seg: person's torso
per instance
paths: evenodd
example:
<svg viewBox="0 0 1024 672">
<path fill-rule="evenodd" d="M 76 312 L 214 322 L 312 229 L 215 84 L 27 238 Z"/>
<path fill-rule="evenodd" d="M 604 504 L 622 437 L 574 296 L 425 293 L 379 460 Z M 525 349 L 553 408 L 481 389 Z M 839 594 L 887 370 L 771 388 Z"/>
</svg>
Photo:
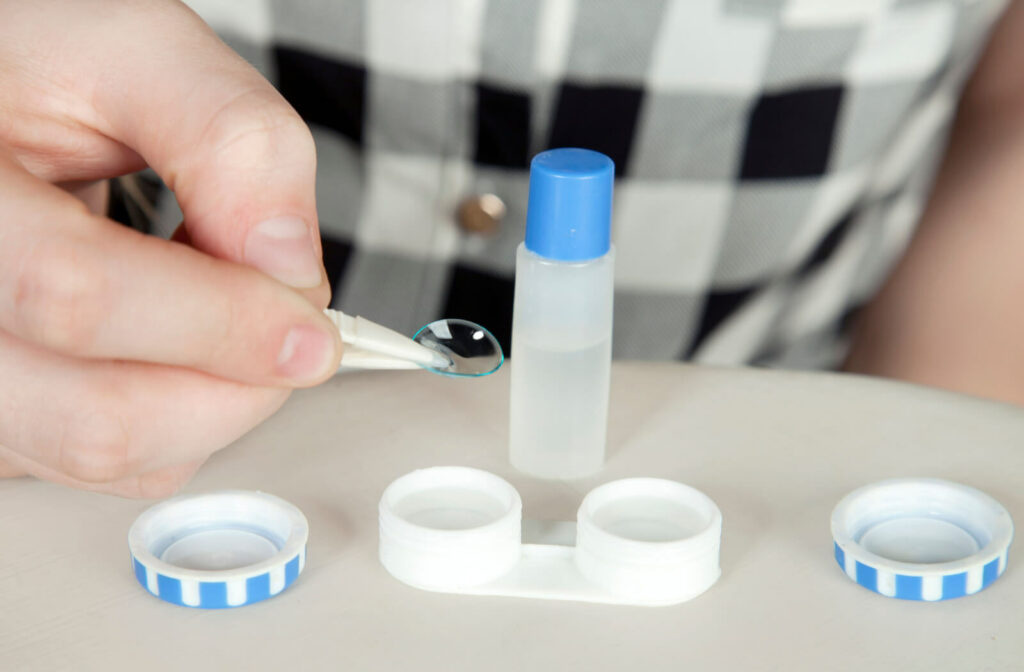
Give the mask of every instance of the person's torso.
<svg viewBox="0 0 1024 672">
<path fill-rule="evenodd" d="M 489 326 L 508 346 L 516 246 L 523 240 L 529 159 L 548 147 L 579 146 L 605 152 L 617 165 L 613 236 L 617 254 L 614 353 L 618 357 L 814 367 L 834 365 L 842 355 L 844 329 L 853 311 L 872 296 L 905 246 L 924 203 L 960 91 L 1005 0 L 430 0 L 257 1 L 194 0 L 190 3 L 242 54 L 269 76 L 315 131 L 319 156 L 318 203 L 335 306 L 409 332 L 438 316 L 464 317 Z"/>
</svg>

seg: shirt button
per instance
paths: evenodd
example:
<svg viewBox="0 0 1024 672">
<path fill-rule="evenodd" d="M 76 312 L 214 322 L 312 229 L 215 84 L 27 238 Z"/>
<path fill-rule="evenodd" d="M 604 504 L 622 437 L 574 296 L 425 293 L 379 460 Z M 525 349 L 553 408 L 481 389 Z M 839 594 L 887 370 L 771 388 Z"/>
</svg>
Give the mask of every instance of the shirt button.
<svg viewBox="0 0 1024 672">
<path fill-rule="evenodd" d="M 468 197 L 461 201 L 457 210 L 457 217 L 460 227 L 466 232 L 475 234 L 490 235 L 496 233 L 507 211 L 506 206 L 501 198 L 493 194 L 483 194 Z"/>
</svg>

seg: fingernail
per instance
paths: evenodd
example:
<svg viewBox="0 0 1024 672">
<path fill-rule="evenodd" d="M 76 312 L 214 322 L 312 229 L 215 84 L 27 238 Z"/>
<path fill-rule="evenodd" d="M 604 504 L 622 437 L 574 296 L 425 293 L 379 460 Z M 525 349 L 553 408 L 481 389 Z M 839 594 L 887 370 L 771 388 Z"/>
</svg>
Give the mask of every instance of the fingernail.
<svg viewBox="0 0 1024 672">
<path fill-rule="evenodd" d="M 311 382 L 324 377 L 333 363 L 335 344 L 334 335 L 312 326 L 298 326 L 292 328 L 287 334 L 278 355 L 277 366 L 279 374 L 297 383 Z"/>
<path fill-rule="evenodd" d="M 321 281 L 321 263 L 315 250 L 309 226 L 302 220 L 296 217 L 280 217 L 267 220 L 256 225 L 248 234 L 244 248 L 244 257 L 246 262 L 281 281 L 296 288 L 309 288 L 318 286 Z"/>
</svg>

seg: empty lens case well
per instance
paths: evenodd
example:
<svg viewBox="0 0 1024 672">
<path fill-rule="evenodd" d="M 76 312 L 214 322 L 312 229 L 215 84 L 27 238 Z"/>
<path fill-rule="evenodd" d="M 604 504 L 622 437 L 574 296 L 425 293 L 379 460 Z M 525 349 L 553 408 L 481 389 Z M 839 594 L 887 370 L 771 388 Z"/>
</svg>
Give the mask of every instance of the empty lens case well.
<svg viewBox="0 0 1024 672">
<path fill-rule="evenodd" d="M 938 601 L 976 593 L 996 580 L 1004 572 L 1013 535 L 1012 519 L 1006 509 L 990 496 L 971 487 L 938 479 L 915 478 L 884 481 L 863 487 L 849 494 L 836 506 L 832 516 L 832 530 L 836 560 L 845 573 L 860 585 L 886 596 L 913 600 Z"/>
<path fill-rule="evenodd" d="M 712 586 L 720 575 L 719 556 L 722 518 L 719 509 L 709 497 L 687 485 L 662 479 L 638 478 L 610 482 L 591 491 L 584 499 L 578 513 L 573 546 L 573 523 L 523 521 L 520 495 L 509 483 L 489 472 L 463 467 L 437 467 L 413 472 L 396 480 L 385 490 L 380 503 L 380 561 L 396 579 L 419 588 L 442 592 L 513 596 L 652 606 L 676 604 L 694 598 Z"/>
</svg>

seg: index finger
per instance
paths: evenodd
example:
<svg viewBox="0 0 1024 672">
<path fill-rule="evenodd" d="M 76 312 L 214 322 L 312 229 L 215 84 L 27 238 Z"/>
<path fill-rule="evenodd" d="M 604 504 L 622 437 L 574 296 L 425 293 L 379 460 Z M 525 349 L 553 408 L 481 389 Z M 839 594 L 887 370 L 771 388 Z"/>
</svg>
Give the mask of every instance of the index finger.
<svg viewBox="0 0 1024 672">
<path fill-rule="evenodd" d="M 9 161 L 0 160 L 0 269 L 0 329 L 51 350 L 80 357 L 131 360 L 186 366 L 236 381 L 269 386 L 297 386 L 318 383 L 333 373 L 340 359 L 341 345 L 339 332 L 316 306 L 286 287 L 251 268 L 205 255 L 184 245 L 141 234 L 89 213 L 80 202 L 52 185 L 35 178 Z"/>
<path fill-rule="evenodd" d="M 209 254 L 254 266 L 290 286 L 303 289 L 322 309 L 330 297 L 322 262 L 315 199 L 315 149 L 309 129 L 278 92 L 257 71 L 225 45 L 199 17 L 179 2 L 160 1 L 125 3 L 119 0 L 106 3 L 111 17 L 84 38 L 79 32 L 65 38 L 74 42 L 61 48 L 76 53 L 75 63 L 64 66 L 80 68 L 78 81 L 85 82 L 96 116 L 88 121 L 96 130 L 137 151 L 174 192 L 183 211 L 191 245 Z M 97 3 L 65 2 L 66 21 L 73 21 L 75 13 L 95 14 Z"/>
</svg>

